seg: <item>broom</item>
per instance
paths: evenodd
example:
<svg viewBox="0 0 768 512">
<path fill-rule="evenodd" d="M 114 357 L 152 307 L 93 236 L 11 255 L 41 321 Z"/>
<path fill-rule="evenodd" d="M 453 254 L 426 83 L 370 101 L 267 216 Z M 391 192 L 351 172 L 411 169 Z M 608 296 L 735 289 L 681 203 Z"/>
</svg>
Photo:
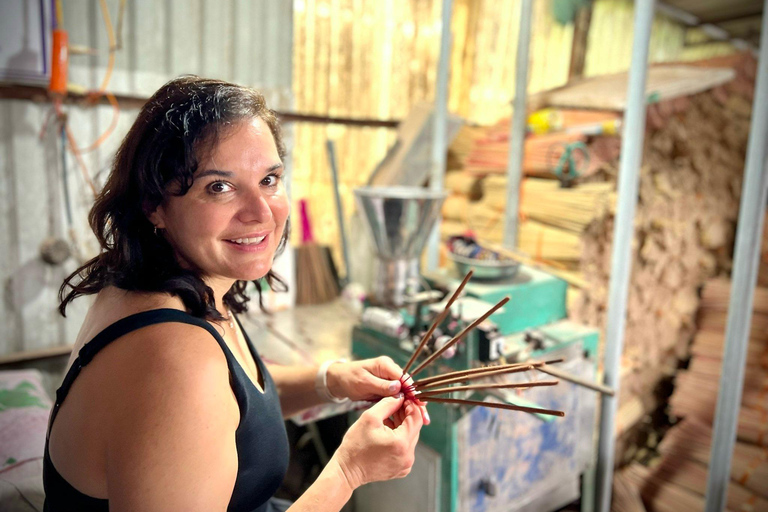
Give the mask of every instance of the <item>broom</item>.
<svg viewBox="0 0 768 512">
<path fill-rule="evenodd" d="M 315 243 L 307 210 L 307 201 L 302 198 L 299 202 L 299 209 L 302 232 L 302 243 L 295 249 L 296 257 L 296 282 L 297 290 L 296 301 L 298 305 L 309 304 L 318 304 L 328 302 L 339 295 L 339 288 L 334 267 L 329 248 Z"/>
</svg>

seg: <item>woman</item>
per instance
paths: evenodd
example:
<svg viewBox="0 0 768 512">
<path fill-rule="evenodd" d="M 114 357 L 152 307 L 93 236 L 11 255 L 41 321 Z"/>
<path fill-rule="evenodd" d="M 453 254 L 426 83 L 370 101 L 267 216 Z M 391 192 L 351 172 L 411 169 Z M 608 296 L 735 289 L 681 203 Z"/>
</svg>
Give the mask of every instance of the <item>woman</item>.
<svg viewBox="0 0 768 512">
<path fill-rule="evenodd" d="M 324 365 L 319 368 L 265 367 L 233 315 L 246 310 L 245 283 L 263 278 L 272 286 L 282 283 L 271 271 L 272 259 L 284 248 L 288 234 L 289 204 L 283 182 L 285 150 L 276 118 L 256 91 L 219 81 L 184 76 L 165 85 L 146 104 L 119 149 L 107 183 L 88 217 L 103 252 L 71 275 L 61 287 L 61 313 L 79 295 L 96 294 L 78 337 L 70 368 L 59 391 L 51 418 L 44 462 L 46 510 L 186 510 L 274 510 L 269 501 L 286 472 L 289 451 L 282 418 L 325 399 L 381 399 L 350 428 L 336 453 L 309 490 L 289 510 L 294 511 L 338 511 L 357 487 L 368 482 L 405 476 L 409 472 L 425 412 L 399 396 L 401 369 L 388 358 Z"/>
</svg>

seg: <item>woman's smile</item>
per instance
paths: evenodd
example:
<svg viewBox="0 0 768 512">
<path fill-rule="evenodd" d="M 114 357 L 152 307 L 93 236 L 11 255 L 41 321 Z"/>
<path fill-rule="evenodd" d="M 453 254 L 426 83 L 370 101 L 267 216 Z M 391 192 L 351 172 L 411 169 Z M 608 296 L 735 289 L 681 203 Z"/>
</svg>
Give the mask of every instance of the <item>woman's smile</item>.
<svg viewBox="0 0 768 512">
<path fill-rule="evenodd" d="M 245 252 L 259 252 L 267 249 L 270 241 L 269 239 L 271 234 L 269 233 L 259 236 L 246 236 L 235 239 L 224 240 L 232 249 Z"/>
</svg>

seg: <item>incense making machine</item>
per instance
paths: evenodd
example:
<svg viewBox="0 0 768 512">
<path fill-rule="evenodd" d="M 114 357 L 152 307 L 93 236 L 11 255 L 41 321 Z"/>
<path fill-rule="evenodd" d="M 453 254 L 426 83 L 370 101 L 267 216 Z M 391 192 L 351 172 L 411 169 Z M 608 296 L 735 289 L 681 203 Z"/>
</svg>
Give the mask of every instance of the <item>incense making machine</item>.
<svg viewBox="0 0 768 512">
<path fill-rule="evenodd" d="M 355 190 L 357 204 L 376 252 L 375 275 L 370 298 L 352 335 L 352 352 L 357 359 L 387 355 L 404 367 L 414 349 L 470 268 L 475 274 L 451 309 L 451 313 L 435 331 L 427 345 L 427 352 L 436 350 L 507 295 L 510 301 L 422 372 L 420 377 L 500 362 L 563 359 L 558 369 L 585 381 L 595 380 L 598 331 L 566 320 L 566 283 L 544 272 L 509 261 L 489 262 L 454 254 L 454 267 L 429 274 L 420 270 L 421 255 L 444 200 L 445 194 L 415 187 L 366 187 Z M 461 405 L 431 403 L 428 408 L 432 423 L 422 430 L 414 467 L 408 478 L 368 485 L 355 492 L 362 511 L 373 512 L 389 510 L 396 495 L 401 510 L 446 512 L 537 511 L 554 510 L 578 499 L 584 487 L 588 493 L 593 480 L 594 434 L 598 398 L 592 390 L 561 380 L 558 386 L 530 388 L 524 391 L 498 389 L 461 397 L 566 411 L 564 418 Z M 517 374 L 506 379 L 537 377 Z"/>
</svg>

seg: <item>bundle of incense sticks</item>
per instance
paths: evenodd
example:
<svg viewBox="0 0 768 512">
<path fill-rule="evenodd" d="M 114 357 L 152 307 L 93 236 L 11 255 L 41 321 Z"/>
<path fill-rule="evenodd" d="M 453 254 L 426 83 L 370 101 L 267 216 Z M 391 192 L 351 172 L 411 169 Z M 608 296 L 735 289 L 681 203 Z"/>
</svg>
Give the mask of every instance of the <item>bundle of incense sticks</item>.
<svg viewBox="0 0 768 512">
<path fill-rule="evenodd" d="M 509 297 L 504 298 L 423 361 L 409 374 L 409 370 L 421 353 L 437 327 L 446 319 L 454 302 L 458 298 L 473 274 L 470 270 L 425 334 L 407 363 L 401 378 L 402 391 L 407 399 L 418 403 L 425 402 L 433 402 L 479 406 L 558 416 L 565 416 L 562 411 L 500 403 L 442 397 L 438 396 L 458 392 L 474 392 L 495 389 L 525 388 L 556 385 L 559 381 L 537 381 L 518 383 L 483 383 L 452 386 L 454 384 L 465 383 L 497 376 L 527 371 L 542 368 L 546 365 L 560 362 L 560 360 L 499 365 L 456 371 L 417 380 L 412 378 L 434 361 L 509 301 Z"/>
</svg>

